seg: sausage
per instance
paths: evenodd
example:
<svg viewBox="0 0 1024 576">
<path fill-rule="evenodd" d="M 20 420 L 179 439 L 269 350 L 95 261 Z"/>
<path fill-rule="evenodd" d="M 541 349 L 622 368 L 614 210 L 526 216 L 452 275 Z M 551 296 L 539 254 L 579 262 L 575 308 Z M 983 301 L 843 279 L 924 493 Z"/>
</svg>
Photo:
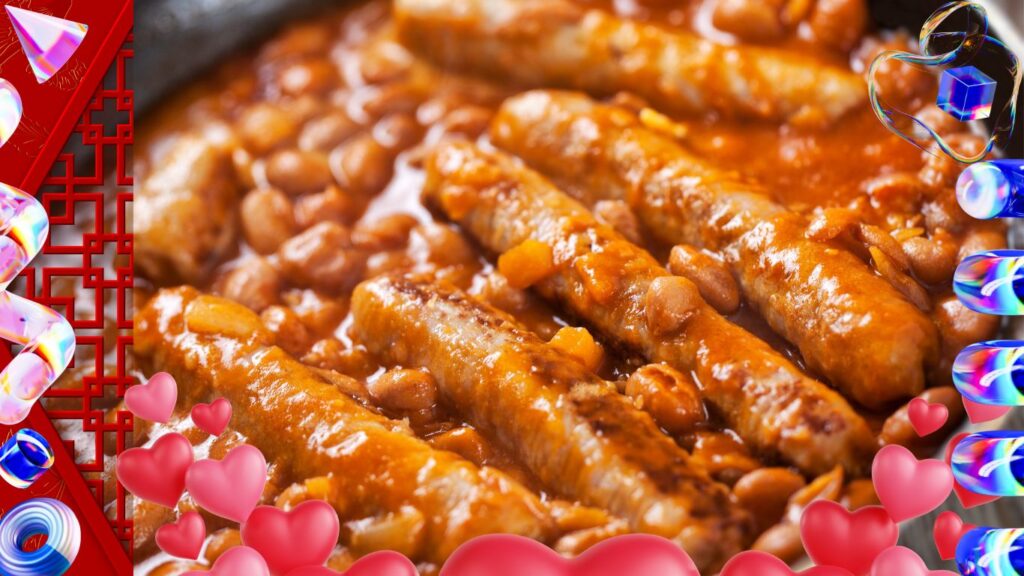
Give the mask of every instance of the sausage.
<svg viewBox="0 0 1024 576">
<path fill-rule="evenodd" d="M 667 363 L 694 376 L 706 400 L 746 442 L 766 456 L 780 456 L 809 473 L 819 473 L 839 464 L 854 473 L 863 473 L 876 444 L 865 422 L 839 394 L 808 376 L 762 341 L 724 318 L 701 298 L 695 286 L 684 278 L 672 276 L 649 254 L 606 226 L 600 225 L 583 206 L 555 188 L 541 176 L 500 153 L 487 153 L 468 143 L 442 143 L 428 158 L 424 196 L 455 220 L 486 249 L 501 253 L 529 239 L 550 245 L 557 271 L 534 286 L 542 295 L 558 302 L 621 346 L 643 353 L 651 361 Z"/>
<path fill-rule="evenodd" d="M 639 410 L 610 383 L 592 374 L 580 363 L 566 361 L 564 355 L 512 321 L 508 316 L 461 293 L 431 282 L 404 277 L 382 277 L 359 285 L 352 299 L 356 339 L 391 363 L 428 368 L 436 377 L 441 392 L 476 427 L 511 451 L 544 485 L 567 498 L 605 508 L 629 521 L 632 529 L 675 539 L 702 568 L 719 567 L 749 539 L 749 518 L 738 510 L 726 487 L 712 481 L 702 467 L 692 465 L 688 454 L 660 431 L 649 415 Z"/>
<path fill-rule="evenodd" d="M 240 305 L 185 287 L 160 291 L 138 315 L 135 332 L 136 350 L 145 361 L 174 375 L 180 384 L 179 402 L 202 399 L 214 395 L 225 397 L 234 405 L 233 426 L 263 452 L 269 461 L 286 461 L 295 478 L 307 478 L 334 472 L 337 500 L 331 502 L 348 517 L 360 518 L 391 515 L 410 505 L 430 518 L 417 559 L 441 562 L 462 543 L 485 533 L 506 532 L 542 540 L 551 536 L 553 522 L 536 495 L 497 470 L 477 467 L 453 453 L 437 450 L 412 435 L 401 423 L 386 418 L 363 407 L 328 381 L 269 342 L 271 338 L 255 314 Z"/>
<path fill-rule="evenodd" d="M 805 220 L 772 200 L 765 190 L 733 174 L 717 170 L 676 143 L 644 128 L 632 114 L 611 106 L 600 105 L 577 93 L 535 91 L 506 100 L 496 116 L 491 137 L 498 146 L 513 152 L 588 204 L 607 199 L 627 200 L 651 233 L 668 244 L 686 243 L 723 254 L 739 282 L 745 297 L 776 332 L 797 346 L 810 369 L 825 376 L 847 396 L 868 407 L 879 408 L 922 392 L 928 368 L 937 361 L 939 346 L 935 324 L 853 254 L 836 245 L 807 238 Z"/>
<path fill-rule="evenodd" d="M 682 31 L 622 19 L 600 10 L 588 9 L 563 0 L 395 0 L 394 13 L 401 40 L 414 51 L 443 66 L 463 72 L 487 75 L 530 87 L 544 86 L 579 89 L 605 97 L 624 90 L 636 93 L 662 110 L 686 114 L 711 114 L 777 121 L 804 115 L 834 120 L 866 102 L 866 83 L 853 72 L 824 64 L 808 55 L 747 46 L 724 46 Z"/>
</svg>

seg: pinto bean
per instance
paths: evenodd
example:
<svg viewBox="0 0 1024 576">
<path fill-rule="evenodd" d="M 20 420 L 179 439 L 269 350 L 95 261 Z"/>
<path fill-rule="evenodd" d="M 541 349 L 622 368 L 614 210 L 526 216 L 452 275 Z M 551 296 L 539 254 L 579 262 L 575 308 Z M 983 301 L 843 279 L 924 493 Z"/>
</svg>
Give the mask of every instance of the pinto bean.
<svg viewBox="0 0 1024 576">
<path fill-rule="evenodd" d="M 373 135 L 377 142 L 389 150 L 398 151 L 404 150 L 414 145 L 421 137 L 423 130 L 412 115 L 405 113 L 398 113 L 385 116 L 374 126 Z"/>
<path fill-rule="evenodd" d="M 875 491 L 872 481 L 869 479 L 857 479 L 848 483 L 844 491 L 841 502 L 847 509 L 853 511 L 866 506 L 875 505 L 879 504 L 879 500 Z"/>
<path fill-rule="evenodd" d="M 266 176 L 271 185 L 293 196 L 322 191 L 332 180 L 332 175 L 326 157 L 320 152 L 289 149 L 277 152 L 270 157 L 266 165 Z"/>
<path fill-rule="evenodd" d="M 624 394 L 634 399 L 639 408 L 650 413 L 659 426 L 675 436 L 691 432 L 699 425 L 706 421 L 707 415 L 698 389 L 692 378 L 665 364 L 649 364 L 634 371 L 627 381 Z"/>
<path fill-rule="evenodd" d="M 326 58 L 318 57 L 288 64 L 278 72 L 276 79 L 277 85 L 283 94 L 294 96 L 317 94 L 327 91 L 337 86 L 339 77 L 338 72 L 334 65 Z"/>
<path fill-rule="evenodd" d="M 361 127 L 342 110 L 335 110 L 319 117 L 309 120 L 303 127 L 298 139 L 299 146 L 302 150 L 327 152 L 339 145 L 359 131 Z"/>
<path fill-rule="evenodd" d="M 300 229 L 304 229 L 322 222 L 336 222 L 344 224 L 348 224 L 357 219 L 364 203 L 359 201 L 347 194 L 334 184 L 330 184 L 321 192 L 300 197 L 295 202 L 294 214 L 296 223 Z"/>
<path fill-rule="evenodd" d="M 366 252 L 352 248 L 349 231 L 340 225 L 332 222 L 326 222 L 316 225 L 284 243 L 278 251 L 282 269 L 288 281 L 303 287 L 309 287 L 332 293 L 347 292 L 360 281 L 366 262 Z"/>
<path fill-rule="evenodd" d="M 700 430 L 695 433 L 695 440 L 693 450 L 693 457 L 703 464 L 711 476 L 723 483 L 733 485 L 744 475 L 761 467 L 760 463 L 750 455 L 745 447 L 729 433 Z"/>
<path fill-rule="evenodd" d="M 772 42 L 783 38 L 787 31 L 782 19 L 782 10 L 785 0 L 717 0 L 714 4 L 714 9 L 712 13 L 712 22 L 716 28 L 734 35 L 742 40 L 750 42 Z"/>
<path fill-rule="evenodd" d="M 247 149 L 257 155 L 261 156 L 286 143 L 294 138 L 298 130 L 298 126 L 295 118 L 282 108 L 268 103 L 258 103 L 243 111 L 236 125 L 236 129 Z"/>
<path fill-rule="evenodd" d="M 722 261 L 687 245 L 677 245 L 671 251 L 668 269 L 674 274 L 687 278 L 696 285 L 702 297 L 717 310 L 723 314 L 729 314 L 733 312 L 739 307 L 740 299 L 739 288 L 734 277 Z"/>
<path fill-rule="evenodd" d="M 246 195 L 241 204 L 240 209 L 242 228 L 247 243 L 259 254 L 270 254 L 295 233 L 295 223 L 292 205 L 287 196 L 279 190 L 271 188 L 252 190 Z"/>
<path fill-rule="evenodd" d="M 954 239 L 944 230 L 940 230 L 930 238 L 919 236 L 910 238 L 902 242 L 903 252 L 907 255 L 912 269 L 917 277 L 930 284 L 938 284 L 947 282 L 952 276 L 958 262 L 958 246 Z"/>
<path fill-rule="evenodd" d="M 770 467 L 755 470 L 741 477 L 733 487 L 733 492 L 742 506 L 754 516 L 759 531 L 763 531 L 781 520 L 791 496 L 807 485 L 801 475 L 787 468 Z"/>
<path fill-rule="evenodd" d="M 419 223 L 414 216 L 399 213 L 369 220 L 362 220 L 355 225 L 352 237 L 355 245 L 371 251 L 379 251 L 403 248 L 407 245 L 411 230 Z"/>
<path fill-rule="evenodd" d="M 274 305 L 263 311 L 261 315 L 261 319 L 266 327 L 275 335 L 276 344 L 293 356 L 300 357 L 307 351 L 312 341 L 312 337 L 297 315 L 291 309 L 278 305 Z"/>
<path fill-rule="evenodd" d="M 645 310 L 647 326 L 655 333 L 661 335 L 669 335 L 680 331 L 688 318 L 697 311 L 701 303 L 701 299 L 698 288 L 690 281 L 681 277 L 668 276 L 656 278 L 650 285 L 645 296 Z"/>
<path fill-rule="evenodd" d="M 439 395 L 436 381 L 430 373 L 424 370 L 404 369 L 393 369 L 386 372 L 379 377 L 367 383 L 367 387 L 374 400 L 386 409 L 399 413 L 414 412 L 430 409 L 437 403 Z"/>
<path fill-rule="evenodd" d="M 263 257 L 253 257 L 246 260 L 228 273 L 222 282 L 222 292 L 224 296 L 258 312 L 278 302 L 281 280 L 277 270 Z"/>
<path fill-rule="evenodd" d="M 866 0 L 817 0 L 808 21 L 808 27 L 815 42 L 830 49 L 841 52 L 848 52 L 861 40 L 865 33 L 869 20 L 868 6 Z"/>
<path fill-rule="evenodd" d="M 947 409 L 950 416 L 941 429 L 922 438 L 916 433 L 909 419 L 908 412 L 909 402 L 902 406 L 886 419 L 879 437 L 880 443 L 884 445 L 891 444 L 897 444 L 906 447 L 920 457 L 932 454 L 939 443 L 949 435 L 960 423 L 964 415 L 964 409 L 959 392 L 953 386 L 943 386 L 928 389 L 918 396 L 930 403 L 942 403 Z"/>
<path fill-rule="evenodd" d="M 347 141 L 332 152 L 329 161 L 334 177 L 341 186 L 354 193 L 369 196 L 374 195 L 383 189 L 391 178 L 393 171 L 393 154 L 376 141 L 371 134 L 364 133 Z"/>
</svg>

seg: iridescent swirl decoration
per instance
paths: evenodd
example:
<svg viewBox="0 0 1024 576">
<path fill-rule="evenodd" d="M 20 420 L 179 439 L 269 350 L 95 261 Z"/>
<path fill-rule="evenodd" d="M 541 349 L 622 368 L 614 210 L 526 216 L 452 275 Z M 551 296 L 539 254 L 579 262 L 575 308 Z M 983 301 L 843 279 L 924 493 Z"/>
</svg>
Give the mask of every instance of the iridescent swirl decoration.
<svg viewBox="0 0 1024 576">
<path fill-rule="evenodd" d="M 999 315 L 1024 315 L 1024 302 L 1021 298 L 1024 293 L 1024 251 L 1014 250 L 994 250 L 986 252 L 974 254 L 962 260 L 955 271 L 953 281 L 954 291 L 962 303 L 971 310 L 981 313 Z"/>
<path fill-rule="evenodd" d="M 954 477 L 959 484 L 975 493 L 996 496 L 1024 496 L 1024 438 L 1019 431 L 989 431 L 967 435 L 955 446 L 951 460 Z"/>
<path fill-rule="evenodd" d="M 7 576 L 58 576 L 65 573 L 78 555 L 81 542 L 81 526 L 70 508 L 58 500 L 47 498 L 32 498 L 14 507 L 0 518 L 0 574 Z M 46 537 L 45 543 L 35 550 L 26 553 L 25 548 L 30 539 L 41 535 Z"/>
<path fill-rule="evenodd" d="M 997 405 L 1024 405 L 1024 341 L 1002 340 L 993 340 L 970 345 L 959 353 L 953 365 L 952 373 L 954 385 L 963 396 L 977 403 Z"/>
<path fill-rule="evenodd" d="M 0 338 L 24 347 L 0 374 L 0 424 L 13 425 L 23 421 L 36 401 L 53 383 L 72 361 L 75 347 L 75 334 L 69 322 L 56 311 L 6 291 L 7 287 L 39 252 L 48 234 L 48 217 L 42 205 L 32 196 L 16 188 L 0 183 L 0 289 Z"/>
<path fill-rule="evenodd" d="M 957 566 L 963 576 L 1016 576 L 1024 573 L 1024 529 L 1016 528 L 1002 529 L 986 527 L 978 527 L 963 535 L 956 549 L 956 560 Z"/>
<path fill-rule="evenodd" d="M 928 150 L 933 141 L 943 153 L 962 163 L 972 163 L 984 159 L 995 146 L 1005 144 L 1012 134 L 1015 124 L 1017 101 L 1024 73 L 1018 57 L 999 40 L 989 35 L 986 13 L 980 3 L 968 1 L 956 1 L 944 5 L 932 14 L 921 29 L 919 37 L 920 55 L 899 51 L 884 51 L 874 59 L 868 71 L 870 101 L 876 116 L 889 130 L 923 150 Z M 956 150 L 936 131 L 921 120 L 888 104 L 879 93 L 879 86 L 875 79 L 876 73 L 882 65 L 889 61 L 894 60 L 917 66 L 954 68 L 967 66 L 982 51 L 996 53 L 1005 59 L 1009 78 L 1006 104 L 999 110 L 992 108 L 994 123 L 991 134 L 983 148 L 974 155 L 966 154 Z M 968 17 L 968 30 L 960 32 L 939 32 L 939 28 L 952 14 L 966 9 Z"/>
<path fill-rule="evenodd" d="M 28 488 L 51 467 L 54 461 L 54 453 L 48 442 L 41 434 L 30 428 L 23 428 L 15 433 L 0 449 L 0 476 L 9 484 L 20 489 Z"/>
</svg>

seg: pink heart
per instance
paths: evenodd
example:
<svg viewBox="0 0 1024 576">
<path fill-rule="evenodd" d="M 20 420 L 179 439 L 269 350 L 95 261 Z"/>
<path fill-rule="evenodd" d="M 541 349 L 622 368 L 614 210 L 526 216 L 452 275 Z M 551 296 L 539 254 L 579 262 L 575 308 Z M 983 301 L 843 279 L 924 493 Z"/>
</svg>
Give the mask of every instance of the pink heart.
<svg viewBox="0 0 1024 576">
<path fill-rule="evenodd" d="M 170 433 L 160 437 L 148 448 L 133 448 L 125 451 L 117 457 L 116 468 L 116 475 L 121 484 L 137 497 L 171 508 L 175 507 L 185 487 L 186 474 L 194 460 L 192 445 L 182 434 Z"/>
<path fill-rule="evenodd" d="M 345 573 L 340 573 L 321 566 L 309 566 L 295 569 L 287 573 L 287 576 L 419 576 L 415 566 L 408 558 L 399 553 L 385 550 L 372 553 L 359 559 Z"/>
<path fill-rule="evenodd" d="M 1010 406 L 983 404 L 972 401 L 965 397 L 961 397 L 969 420 L 973 423 L 981 423 L 994 420 L 1004 415 L 1010 410 Z"/>
<path fill-rule="evenodd" d="M 806 507 L 801 517 L 800 530 L 804 547 L 812 560 L 817 564 L 844 568 L 857 576 L 862 576 L 867 573 L 877 555 L 897 542 L 900 531 L 883 507 L 877 506 L 865 506 L 851 513 L 839 503 L 823 499 L 814 501 Z"/>
<path fill-rule="evenodd" d="M 225 398 L 219 398 L 208 404 L 196 404 L 191 411 L 191 418 L 198 428 L 214 436 L 219 436 L 225 429 L 232 415 L 232 407 L 229 401 Z"/>
<path fill-rule="evenodd" d="M 327 560 L 338 541 L 340 525 L 337 513 L 327 502 L 320 500 L 310 500 L 300 504 L 290 511 L 284 511 L 272 506 L 258 506 L 241 527 L 241 537 L 244 544 L 260 552 L 266 561 L 272 575 L 279 576 L 299 567 L 321 565 Z"/>
<path fill-rule="evenodd" d="M 919 556 L 910 549 L 900 546 L 894 546 L 882 552 L 875 560 L 871 568 L 870 576 L 959 576 L 953 572 L 942 570 L 929 570 Z"/>
<path fill-rule="evenodd" d="M 761 551 L 748 550 L 735 556 L 726 563 L 718 576 L 749 576 L 753 575 L 762 576 L 804 576 L 853 576 L 851 572 L 843 568 L 831 566 L 816 566 L 798 573 L 792 571 L 786 563 L 772 555 Z"/>
<path fill-rule="evenodd" d="M 953 489 L 953 476 L 950 467 L 943 461 L 932 459 L 918 461 L 909 450 L 899 445 L 892 444 L 884 447 L 875 455 L 872 468 L 872 481 L 880 501 L 895 523 L 920 516 L 934 509 L 943 503 Z"/>
<path fill-rule="evenodd" d="M 222 554 L 217 560 L 210 571 L 188 571 L 182 576 L 270 576 L 266 563 L 260 554 L 254 550 L 245 546 L 237 546 L 231 548 Z"/>
<path fill-rule="evenodd" d="M 998 499 L 998 496 L 978 494 L 964 487 L 956 481 L 954 476 L 954 482 L 953 489 L 964 508 L 968 509 L 988 503 Z M 947 447 L 945 458 L 946 465 L 950 464 L 953 451 L 960 440 L 969 435 L 967 432 L 955 435 L 950 441 Z"/>
<path fill-rule="evenodd" d="M 155 374 L 144 384 L 139 384 L 129 387 L 124 394 L 124 403 L 129 410 L 138 417 L 148 421 L 164 423 L 168 422 L 174 410 L 177 399 L 177 385 L 173 377 L 164 371 Z"/>
<path fill-rule="evenodd" d="M 935 542 L 940 558 L 947 561 L 955 558 L 957 546 L 963 535 L 977 527 L 973 524 L 965 523 L 954 511 L 943 511 L 935 520 L 933 533 Z"/>
<path fill-rule="evenodd" d="M 195 462 L 188 470 L 186 477 L 186 486 L 194 501 L 207 510 L 221 517 L 241 523 L 245 521 L 258 503 L 267 479 L 267 466 L 263 454 L 256 448 L 250 445 L 243 444 L 229 451 L 221 461 L 206 459 Z"/>
<path fill-rule="evenodd" d="M 948 420 L 949 412 L 947 407 L 940 403 L 930 403 L 923 398 L 918 397 L 912 400 L 908 406 L 907 413 L 912 426 L 918 435 L 922 437 L 926 436 L 940 429 Z"/>
<path fill-rule="evenodd" d="M 158 547 L 169 555 L 189 559 L 197 559 L 199 555 L 206 536 L 206 527 L 202 518 L 196 511 L 191 511 L 182 515 L 177 522 L 163 525 L 156 531 L 155 538 Z"/>
<path fill-rule="evenodd" d="M 502 534 L 494 534 L 477 537 L 458 548 L 441 569 L 440 576 L 486 575 L 491 576 L 618 576 L 625 574 L 656 574 L 660 576 L 699 576 L 696 566 L 683 550 L 669 540 L 657 536 L 642 534 L 623 535 L 600 542 L 575 559 L 565 559 L 543 544 L 521 536 Z"/>
</svg>

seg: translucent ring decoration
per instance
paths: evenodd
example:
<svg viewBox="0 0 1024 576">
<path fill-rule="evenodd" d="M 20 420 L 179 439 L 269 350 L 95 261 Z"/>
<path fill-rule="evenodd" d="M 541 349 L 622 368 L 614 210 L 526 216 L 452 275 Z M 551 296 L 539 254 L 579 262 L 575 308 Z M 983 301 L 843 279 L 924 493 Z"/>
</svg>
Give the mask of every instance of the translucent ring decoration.
<svg viewBox="0 0 1024 576">
<path fill-rule="evenodd" d="M 999 315 L 1024 315 L 1024 273 L 1024 251 L 1012 250 L 993 250 L 971 255 L 962 260 L 954 273 L 953 283 L 954 291 L 964 305 L 975 312 Z"/>
<path fill-rule="evenodd" d="M 54 461 L 54 452 L 45 438 L 33 429 L 25 428 L 16 432 L 0 449 L 0 476 L 9 484 L 20 489 L 28 488 L 51 467 Z"/>
<path fill-rule="evenodd" d="M 976 1 L 956 1 L 944 5 L 934 12 L 924 24 L 919 35 L 920 55 L 899 51 L 884 51 L 873 60 L 868 72 L 869 95 L 871 106 L 879 120 L 892 132 L 923 150 L 931 152 L 928 148 L 933 141 L 946 154 L 960 163 L 974 163 L 986 157 L 995 145 L 1001 145 L 1008 140 L 1014 129 L 1018 96 L 1024 75 L 1019 58 L 999 40 L 987 34 L 988 28 L 986 12 Z M 983 49 L 1000 49 L 1009 62 L 1008 69 L 1012 78 L 1012 85 L 1007 103 L 994 119 L 992 132 L 985 145 L 976 155 L 964 155 L 955 150 L 936 131 L 914 116 L 890 106 L 881 98 L 875 76 L 881 66 L 891 60 L 922 66 L 963 66 L 972 60 Z M 968 9 L 968 26 L 973 29 L 962 32 L 937 32 L 938 27 L 948 18 L 961 9 Z M 957 41 L 956 47 L 946 52 L 935 51 L 935 41 Z"/>
<path fill-rule="evenodd" d="M 956 564 L 961 573 L 966 576 L 1009 576 L 1024 574 L 1024 529 L 1018 528 L 1003 529 L 986 527 L 978 527 L 963 535 L 956 548 Z"/>
<path fill-rule="evenodd" d="M 978 494 L 994 496 L 1024 496 L 1024 435 L 1019 431 L 1006 431 L 998 430 L 971 434 L 960 440 L 954 448 L 951 459 L 951 466 L 956 481 L 965 488 Z"/>
<path fill-rule="evenodd" d="M 0 574 L 7 576 L 58 576 L 65 573 L 77 557 L 81 542 L 81 528 L 78 520 L 70 508 L 61 501 L 49 498 L 32 498 L 17 505 L 0 518 Z M 30 552 L 24 551 L 29 539 L 42 535 L 46 537 L 45 543 L 39 548 Z"/>
<path fill-rule="evenodd" d="M 7 287 L 39 252 L 48 235 L 48 216 L 43 207 L 34 197 L 12 186 L 0 183 L 0 338 L 24 347 L 0 374 L 0 424 L 13 425 L 23 421 L 36 401 L 53 383 L 72 361 L 75 347 L 75 334 L 69 322 L 55 311 L 27 299 L 7 292 Z"/>
</svg>

